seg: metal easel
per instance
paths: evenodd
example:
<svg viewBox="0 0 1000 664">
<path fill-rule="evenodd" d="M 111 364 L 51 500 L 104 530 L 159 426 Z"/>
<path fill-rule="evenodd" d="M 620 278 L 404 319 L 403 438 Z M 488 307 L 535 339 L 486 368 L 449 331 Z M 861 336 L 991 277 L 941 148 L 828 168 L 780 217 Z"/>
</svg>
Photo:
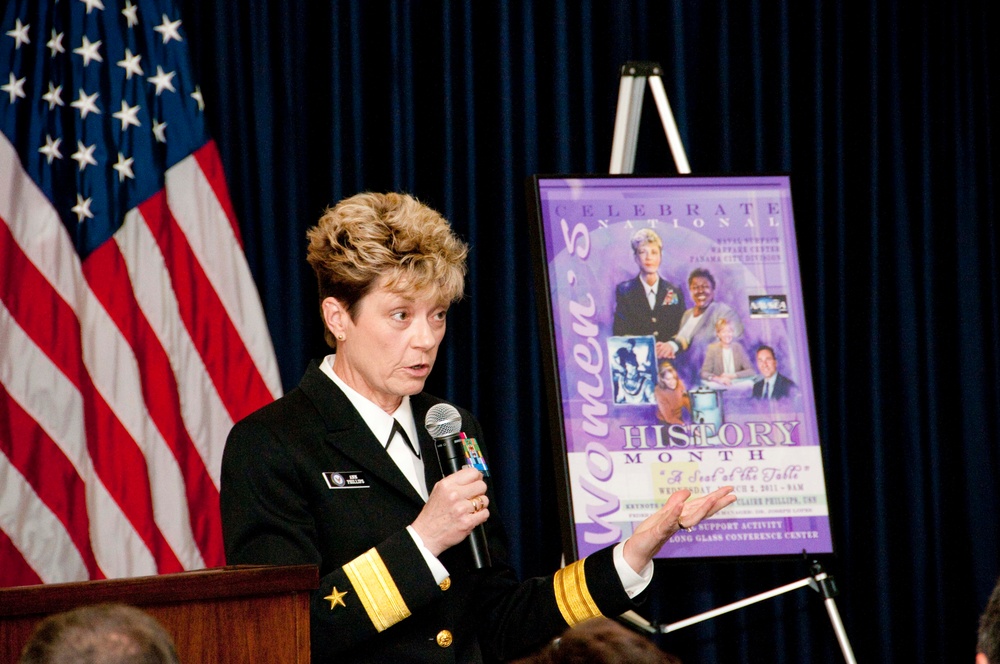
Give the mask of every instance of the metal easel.
<svg viewBox="0 0 1000 664">
<path fill-rule="evenodd" d="M 622 66 L 619 93 L 614 132 L 610 168 L 610 174 L 632 173 L 633 169 L 644 94 L 647 80 L 652 91 L 678 173 L 690 175 L 691 171 L 675 120 L 670 107 L 661 77 L 662 69 L 658 63 L 648 62 L 629 62 Z"/>
<path fill-rule="evenodd" d="M 661 65 L 653 62 L 629 62 L 622 66 L 609 173 L 614 174 L 633 173 L 638 133 L 646 82 L 652 92 L 678 173 L 690 174 L 691 170 L 663 84 Z M 825 572 L 818 561 L 813 561 L 810 567 L 811 575 L 800 580 L 668 625 L 654 625 L 635 612 L 630 611 L 620 616 L 648 633 L 668 633 L 807 586 L 822 594 L 827 611 L 846 664 L 857 664 L 834 598 L 838 593 L 834 579 Z"/>
</svg>

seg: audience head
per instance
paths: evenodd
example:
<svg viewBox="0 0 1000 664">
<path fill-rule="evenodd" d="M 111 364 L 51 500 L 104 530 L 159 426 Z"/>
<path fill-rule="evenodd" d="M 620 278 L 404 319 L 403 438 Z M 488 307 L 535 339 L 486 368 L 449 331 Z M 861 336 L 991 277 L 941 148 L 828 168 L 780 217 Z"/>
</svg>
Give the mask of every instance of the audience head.
<svg viewBox="0 0 1000 664">
<path fill-rule="evenodd" d="M 116 604 L 102 604 L 82 607 L 50 616 L 38 624 L 22 653 L 18 664 L 177 664 L 179 660 L 170 636 L 154 618 L 137 608 Z"/>
<path fill-rule="evenodd" d="M 599 617 L 581 623 L 565 631 L 563 635 L 529 657 L 519 660 L 514 664 L 681 664 L 677 658 L 660 650 L 647 639 L 635 633 L 612 620 Z"/>
<path fill-rule="evenodd" d="M 986 607 L 980 619 L 978 635 L 976 664 L 1000 664 L 1000 581 L 998 581 L 989 599 Z"/>
</svg>

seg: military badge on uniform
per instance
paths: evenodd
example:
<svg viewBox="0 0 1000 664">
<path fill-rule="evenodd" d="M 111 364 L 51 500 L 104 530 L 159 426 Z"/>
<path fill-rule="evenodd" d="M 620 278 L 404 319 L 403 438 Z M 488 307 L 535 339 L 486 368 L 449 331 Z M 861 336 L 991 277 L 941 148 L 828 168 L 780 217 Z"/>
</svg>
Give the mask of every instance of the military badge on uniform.
<svg viewBox="0 0 1000 664">
<path fill-rule="evenodd" d="M 666 306 L 676 305 L 679 302 L 677 294 L 674 289 L 668 289 L 662 304 Z"/>
<path fill-rule="evenodd" d="M 347 591 L 339 592 L 336 587 L 333 587 L 331 594 L 323 598 L 331 602 L 331 611 L 338 605 L 342 606 L 346 608 L 346 604 L 343 599 L 348 594 Z"/>
</svg>

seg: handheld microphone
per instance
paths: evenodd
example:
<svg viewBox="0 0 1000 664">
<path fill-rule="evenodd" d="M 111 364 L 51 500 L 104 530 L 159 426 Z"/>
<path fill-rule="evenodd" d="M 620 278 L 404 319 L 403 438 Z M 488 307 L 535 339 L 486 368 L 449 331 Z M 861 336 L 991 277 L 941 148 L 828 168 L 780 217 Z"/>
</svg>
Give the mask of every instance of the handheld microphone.
<svg viewBox="0 0 1000 664">
<path fill-rule="evenodd" d="M 465 453 L 459 434 L 461 427 L 461 415 L 455 407 L 445 402 L 431 406 L 425 417 L 425 427 L 435 442 L 435 447 L 442 475 L 447 476 L 457 472 L 465 465 Z M 490 566 L 491 563 L 484 528 L 481 524 L 472 531 L 467 539 L 471 550 L 474 566 L 479 569 Z"/>
</svg>

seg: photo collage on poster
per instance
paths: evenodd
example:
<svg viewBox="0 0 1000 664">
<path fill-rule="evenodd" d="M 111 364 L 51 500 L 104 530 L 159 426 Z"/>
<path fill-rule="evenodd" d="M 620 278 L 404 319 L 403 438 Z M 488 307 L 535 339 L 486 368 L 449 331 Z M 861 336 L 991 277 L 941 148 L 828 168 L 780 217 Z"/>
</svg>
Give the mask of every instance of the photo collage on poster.
<svg viewBox="0 0 1000 664">
<path fill-rule="evenodd" d="M 680 488 L 699 495 L 733 484 L 739 502 L 694 529 L 676 534 L 659 554 L 666 559 L 827 553 L 833 551 L 809 360 L 788 176 L 699 178 L 585 177 L 537 177 L 537 218 L 541 228 L 557 380 L 577 555 L 583 556 L 622 539 Z"/>
</svg>

